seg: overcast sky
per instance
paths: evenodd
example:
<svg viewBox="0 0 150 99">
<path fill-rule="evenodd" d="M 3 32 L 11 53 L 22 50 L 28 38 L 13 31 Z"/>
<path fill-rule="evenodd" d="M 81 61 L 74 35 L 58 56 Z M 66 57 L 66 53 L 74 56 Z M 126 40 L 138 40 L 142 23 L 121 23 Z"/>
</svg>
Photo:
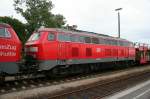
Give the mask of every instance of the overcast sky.
<svg viewBox="0 0 150 99">
<path fill-rule="evenodd" d="M 124 8 L 120 11 L 121 17 L 121 37 L 133 41 L 150 43 L 150 0 L 52 0 L 52 1 L 55 6 L 53 10 L 52 9 L 53 13 L 58 14 L 58 13 L 63 15 L 66 19 L 67 23 L 71 25 L 77 25 L 78 29 L 90 31 L 116 36 L 118 35 L 117 26 L 117 12 L 115 12 L 116 7 L 117 8 Z M 0 7 L 0 16 L 13 16 L 13 17 L 25 22 L 23 18 L 14 11 L 13 2 L 13 0 L 1 0 Z"/>
</svg>

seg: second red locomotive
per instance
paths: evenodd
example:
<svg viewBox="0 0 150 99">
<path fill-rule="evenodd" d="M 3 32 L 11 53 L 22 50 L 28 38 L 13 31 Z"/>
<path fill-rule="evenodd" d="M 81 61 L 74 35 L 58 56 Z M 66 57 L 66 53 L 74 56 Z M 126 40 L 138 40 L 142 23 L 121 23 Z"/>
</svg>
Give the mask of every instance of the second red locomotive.
<svg viewBox="0 0 150 99">
<path fill-rule="evenodd" d="M 95 33 L 83 31 L 70 31 L 61 29 L 51 28 L 44 28 L 42 29 L 37 30 L 39 31 L 34 32 L 27 42 L 26 45 L 26 52 L 27 56 L 32 57 L 33 60 L 35 60 L 35 65 L 37 65 L 39 71 L 47 71 L 52 70 L 52 72 L 59 73 L 66 73 L 71 72 L 69 73 L 88 71 L 93 70 L 97 70 L 98 68 L 105 67 L 107 68 L 106 63 L 109 64 L 131 64 L 135 63 L 136 50 L 133 43 L 127 40 L 113 37 L 106 35 Z"/>
</svg>

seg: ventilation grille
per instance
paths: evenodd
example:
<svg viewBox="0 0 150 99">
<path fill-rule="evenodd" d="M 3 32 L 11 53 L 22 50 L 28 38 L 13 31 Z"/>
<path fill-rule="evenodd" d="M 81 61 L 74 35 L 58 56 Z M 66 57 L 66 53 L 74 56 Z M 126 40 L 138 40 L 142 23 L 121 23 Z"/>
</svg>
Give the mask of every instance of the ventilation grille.
<svg viewBox="0 0 150 99">
<path fill-rule="evenodd" d="M 77 47 L 73 47 L 72 50 L 72 57 L 76 57 L 79 56 L 79 49 Z"/>
<path fill-rule="evenodd" d="M 86 56 L 92 56 L 92 49 L 90 48 L 86 48 Z"/>
</svg>

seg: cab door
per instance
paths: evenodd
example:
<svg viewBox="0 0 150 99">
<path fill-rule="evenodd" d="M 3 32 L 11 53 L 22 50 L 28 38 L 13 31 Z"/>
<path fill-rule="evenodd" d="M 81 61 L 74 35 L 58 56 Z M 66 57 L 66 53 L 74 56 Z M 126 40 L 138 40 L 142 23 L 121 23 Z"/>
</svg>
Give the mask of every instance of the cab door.
<svg viewBox="0 0 150 99">
<path fill-rule="evenodd" d="M 58 57 L 60 60 L 64 60 L 68 59 L 70 53 L 69 52 L 69 46 L 70 42 L 69 41 L 69 37 L 67 33 L 59 33 L 58 36 L 58 41 L 59 39 L 58 46 Z"/>
<path fill-rule="evenodd" d="M 59 52 L 58 50 L 59 59 L 64 60 L 66 59 L 67 55 L 66 49 L 68 49 L 66 47 L 67 43 L 65 42 L 59 42 L 58 44 Z"/>
</svg>

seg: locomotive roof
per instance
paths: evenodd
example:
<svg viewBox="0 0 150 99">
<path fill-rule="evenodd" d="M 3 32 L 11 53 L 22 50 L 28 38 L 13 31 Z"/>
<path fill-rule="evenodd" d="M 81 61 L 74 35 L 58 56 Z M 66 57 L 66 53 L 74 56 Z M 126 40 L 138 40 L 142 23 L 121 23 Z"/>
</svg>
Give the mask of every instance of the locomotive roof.
<svg viewBox="0 0 150 99">
<path fill-rule="evenodd" d="M 97 37 L 97 36 L 101 37 L 105 39 L 106 37 L 106 39 L 110 39 L 117 40 L 130 42 L 128 40 L 120 38 L 107 35 L 98 33 L 85 31 L 79 30 L 73 30 L 75 31 L 65 29 L 55 28 L 41 28 L 37 30 L 40 31 L 54 31 L 63 32 L 75 34 L 81 34 L 89 36 L 93 36 Z"/>
<path fill-rule="evenodd" d="M 0 27 L 8 27 L 6 28 L 12 27 L 8 24 L 4 23 L 0 23 Z"/>
</svg>

